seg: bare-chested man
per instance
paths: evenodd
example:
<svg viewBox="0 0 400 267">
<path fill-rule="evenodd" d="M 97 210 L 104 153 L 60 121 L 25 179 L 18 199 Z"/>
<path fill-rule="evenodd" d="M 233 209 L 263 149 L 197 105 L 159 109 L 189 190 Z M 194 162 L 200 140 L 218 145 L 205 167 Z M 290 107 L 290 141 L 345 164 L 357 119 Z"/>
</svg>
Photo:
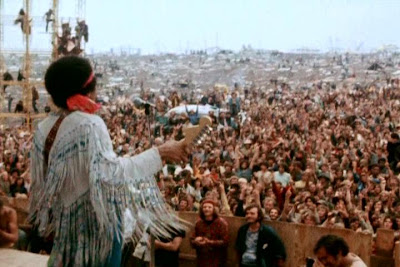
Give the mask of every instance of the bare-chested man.
<svg viewBox="0 0 400 267">
<path fill-rule="evenodd" d="M 16 212 L 13 208 L 6 206 L 4 206 L 2 201 L 0 199 L 0 248 L 9 247 L 13 247 L 18 240 L 18 231 L 17 216 Z"/>
</svg>

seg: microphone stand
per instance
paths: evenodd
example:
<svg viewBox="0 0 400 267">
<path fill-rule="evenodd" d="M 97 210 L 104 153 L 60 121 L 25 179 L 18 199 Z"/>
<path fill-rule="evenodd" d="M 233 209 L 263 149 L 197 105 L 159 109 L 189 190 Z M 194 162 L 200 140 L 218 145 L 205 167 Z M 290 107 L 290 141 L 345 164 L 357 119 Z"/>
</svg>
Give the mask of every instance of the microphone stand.
<svg viewBox="0 0 400 267">
<path fill-rule="evenodd" d="M 150 140 L 150 145 L 153 146 L 154 142 L 153 138 L 154 133 L 151 132 L 151 123 L 155 121 L 153 114 L 155 115 L 154 111 L 152 111 L 152 106 L 148 104 L 145 104 L 145 112 L 147 124 L 148 132 L 148 137 Z"/>
</svg>

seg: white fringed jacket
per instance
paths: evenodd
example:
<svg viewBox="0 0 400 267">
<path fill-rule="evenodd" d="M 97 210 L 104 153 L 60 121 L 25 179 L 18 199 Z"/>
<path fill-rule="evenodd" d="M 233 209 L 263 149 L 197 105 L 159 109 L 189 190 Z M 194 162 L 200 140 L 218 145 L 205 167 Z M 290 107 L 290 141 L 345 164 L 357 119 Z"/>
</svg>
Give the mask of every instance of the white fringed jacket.
<svg viewBox="0 0 400 267">
<path fill-rule="evenodd" d="M 31 222 L 39 227 L 39 233 L 44 236 L 54 232 L 54 244 L 49 262 L 49 266 L 102 266 L 109 255 L 113 245 L 114 238 L 123 236 L 124 232 L 131 231 L 134 242 L 138 242 L 146 231 L 150 230 L 154 236 L 167 236 L 169 230 L 182 228 L 178 218 L 167 210 L 153 175 L 162 168 L 160 156 L 157 149 L 153 148 L 131 158 L 120 158 L 113 152 L 112 143 L 104 121 L 98 116 L 77 111 L 68 115 L 61 124 L 50 152 L 48 166 L 44 163 L 44 144 L 47 136 L 60 114 L 52 114 L 38 125 L 34 137 L 31 157 L 32 193 L 30 212 Z M 124 224 L 124 216 L 128 208 L 134 216 L 133 227 L 129 230 Z"/>
</svg>

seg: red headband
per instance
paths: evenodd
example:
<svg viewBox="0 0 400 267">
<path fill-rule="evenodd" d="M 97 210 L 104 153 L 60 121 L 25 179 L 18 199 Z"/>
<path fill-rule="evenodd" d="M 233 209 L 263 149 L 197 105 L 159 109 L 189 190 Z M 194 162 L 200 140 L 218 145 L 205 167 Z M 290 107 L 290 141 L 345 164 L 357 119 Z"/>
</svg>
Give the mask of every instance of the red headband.
<svg viewBox="0 0 400 267">
<path fill-rule="evenodd" d="M 94 72 L 92 71 L 90 75 L 84 84 L 82 88 L 86 88 L 92 81 L 94 78 Z"/>
</svg>

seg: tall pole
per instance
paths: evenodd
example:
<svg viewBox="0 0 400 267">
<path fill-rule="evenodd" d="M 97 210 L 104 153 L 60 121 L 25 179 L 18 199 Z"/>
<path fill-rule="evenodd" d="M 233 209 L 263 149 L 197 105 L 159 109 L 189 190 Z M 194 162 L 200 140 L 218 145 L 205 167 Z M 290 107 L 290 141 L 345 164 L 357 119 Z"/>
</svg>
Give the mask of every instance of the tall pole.
<svg viewBox="0 0 400 267">
<path fill-rule="evenodd" d="M 23 82 L 24 100 L 24 107 L 26 111 L 27 115 L 27 121 L 29 127 L 30 125 L 30 117 L 32 109 L 32 91 L 30 87 L 30 82 L 29 84 L 31 73 L 31 66 L 30 43 L 30 39 L 31 29 L 30 20 L 31 0 L 25 0 L 25 9 L 24 26 L 23 28 L 25 36 L 25 64 L 24 68 L 23 75 L 25 79 Z"/>
<path fill-rule="evenodd" d="M 3 19 L 3 15 L 4 1 L 2 0 L 0 0 L 0 60 L 1 62 L 0 67 L 1 75 L 4 71 L 4 69 L 5 65 L 2 51 L 3 49 L 4 32 Z M 1 80 L 2 82 L 2 79 Z"/>
<path fill-rule="evenodd" d="M 52 24 L 53 31 L 52 34 L 52 61 L 55 61 L 58 57 L 58 0 L 53 0 L 53 9 L 52 7 L 53 12 L 54 20 Z"/>
<path fill-rule="evenodd" d="M 3 9 L 4 1 L 2 0 L 0 0 L 0 75 L 3 75 L 3 74 L 5 71 L 5 64 L 3 54 L 3 44 L 4 36 L 3 17 Z M 0 112 L 3 112 L 3 105 L 5 97 L 5 92 L 3 92 L 3 77 L 1 76 L 0 79 Z M 1 123 L 3 123 L 3 120 L 1 120 Z"/>
</svg>

